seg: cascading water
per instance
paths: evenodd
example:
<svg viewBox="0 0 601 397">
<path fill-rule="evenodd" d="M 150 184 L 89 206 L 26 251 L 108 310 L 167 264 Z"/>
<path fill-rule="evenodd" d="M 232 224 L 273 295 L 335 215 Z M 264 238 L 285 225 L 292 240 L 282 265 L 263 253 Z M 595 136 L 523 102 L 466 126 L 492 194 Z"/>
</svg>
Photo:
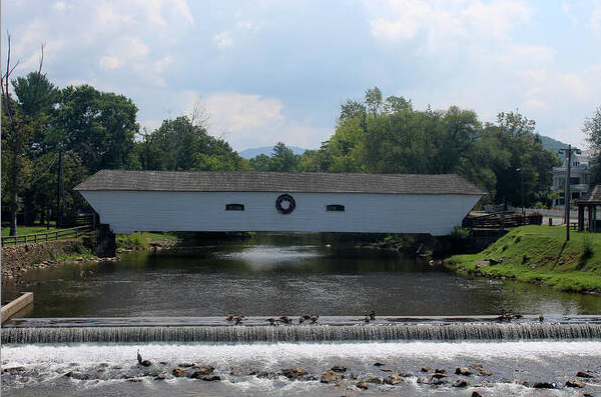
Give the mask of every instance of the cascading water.
<svg viewBox="0 0 601 397">
<path fill-rule="evenodd" d="M 331 326 L 322 325 L 310 326 L 181 326 L 167 327 L 163 326 L 147 327 L 53 327 L 31 328 L 8 328 L 2 331 L 2 344 L 54 343 L 121 343 L 177 342 L 249 343 L 256 342 L 320 342 L 343 341 L 450 341 L 467 340 L 502 341 L 525 340 L 601 340 L 601 324 L 523 323 L 514 324 L 478 323 L 466 324 L 415 324 L 407 325 Z"/>
</svg>

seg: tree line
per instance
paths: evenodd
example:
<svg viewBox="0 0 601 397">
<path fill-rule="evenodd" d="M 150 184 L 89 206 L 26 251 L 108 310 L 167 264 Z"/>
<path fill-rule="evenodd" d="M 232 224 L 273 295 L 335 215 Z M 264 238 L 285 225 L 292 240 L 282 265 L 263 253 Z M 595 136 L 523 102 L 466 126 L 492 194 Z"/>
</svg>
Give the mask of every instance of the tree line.
<svg viewBox="0 0 601 397">
<path fill-rule="evenodd" d="M 520 205 L 523 193 L 526 206 L 548 203 L 552 181 L 551 168 L 560 164 L 557 155 L 543 148 L 535 129 L 535 122 L 516 112 L 500 113 L 494 123 L 482 123 L 475 112 L 452 106 L 445 110 L 415 110 L 410 99 L 394 96 L 384 97 L 377 87 L 366 90 L 363 100 L 348 100 L 341 105 L 334 134 L 317 149 L 296 155 L 282 142 L 275 144 L 271 156 L 259 155 L 249 160 L 240 157 L 225 140 L 209 135 L 204 117 L 193 114 L 164 120 L 154 131 L 141 130 L 136 118 L 138 109 L 131 99 L 119 94 L 100 91 L 89 85 L 57 87 L 42 72 L 36 71 L 9 81 L 13 90 L 9 94 L 8 75 L 3 77 L 2 134 L 2 208 L 9 211 L 16 221 L 16 212 L 23 213 L 25 225 L 50 219 L 66 222 L 87 205 L 73 187 L 101 169 L 157 170 L 162 171 L 243 171 L 409 173 L 426 174 L 457 173 L 491 194 L 483 199 L 487 202 Z"/>
</svg>

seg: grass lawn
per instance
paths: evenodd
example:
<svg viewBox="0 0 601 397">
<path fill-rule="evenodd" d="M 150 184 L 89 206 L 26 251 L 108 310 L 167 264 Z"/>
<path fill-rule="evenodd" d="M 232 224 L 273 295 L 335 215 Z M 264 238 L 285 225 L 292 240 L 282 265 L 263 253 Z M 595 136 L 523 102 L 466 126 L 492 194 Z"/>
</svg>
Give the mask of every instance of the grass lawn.
<svg viewBox="0 0 601 397">
<path fill-rule="evenodd" d="M 50 229 L 46 229 L 46 226 L 17 226 L 17 233 L 19 236 L 33 234 L 41 233 L 49 231 L 53 231 L 57 230 L 55 227 L 51 226 Z M 1 229 L 1 237 L 9 236 L 10 228 L 3 226 Z"/>
<path fill-rule="evenodd" d="M 457 255 L 447 259 L 444 264 L 451 269 L 489 277 L 512 277 L 521 281 L 541 283 L 546 285 L 550 285 L 562 290 L 584 292 L 601 292 L 601 234 L 571 231 L 569 243 L 565 241 L 565 228 L 533 225 L 516 228 L 480 253 L 468 255 Z M 476 268 L 476 262 L 492 259 L 502 262 L 498 264 Z"/>
</svg>

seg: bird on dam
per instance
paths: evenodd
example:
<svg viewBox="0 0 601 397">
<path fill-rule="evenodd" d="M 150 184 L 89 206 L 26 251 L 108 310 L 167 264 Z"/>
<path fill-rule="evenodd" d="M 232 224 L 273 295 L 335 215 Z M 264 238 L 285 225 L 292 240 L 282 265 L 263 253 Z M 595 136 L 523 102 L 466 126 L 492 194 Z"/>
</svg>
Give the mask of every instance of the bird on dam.
<svg viewBox="0 0 601 397">
<path fill-rule="evenodd" d="M 277 319 L 273 318 L 269 318 L 264 321 L 271 323 L 269 324 L 273 326 L 277 325 Z"/>
<path fill-rule="evenodd" d="M 279 319 L 282 323 L 287 324 L 292 324 L 292 319 L 288 316 L 281 316 Z"/>
<path fill-rule="evenodd" d="M 305 322 L 306 321 L 311 319 L 311 316 L 307 314 L 300 316 L 299 319 L 299 325 Z"/>
</svg>

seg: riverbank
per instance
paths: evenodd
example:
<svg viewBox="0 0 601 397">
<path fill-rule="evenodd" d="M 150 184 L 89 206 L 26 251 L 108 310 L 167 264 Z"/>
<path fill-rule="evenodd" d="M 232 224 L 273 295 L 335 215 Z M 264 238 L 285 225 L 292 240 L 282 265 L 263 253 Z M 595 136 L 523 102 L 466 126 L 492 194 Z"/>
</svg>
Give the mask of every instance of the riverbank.
<svg viewBox="0 0 601 397">
<path fill-rule="evenodd" d="M 565 242 L 565 228 L 533 225 L 516 228 L 484 250 L 476 254 L 452 256 L 444 261 L 446 267 L 455 271 L 472 275 L 494 278 L 511 278 L 516 280 L 550 286 L 565 291 L 588 293 L 601 293 L 601 234 L 571 231 L 571 241 Z"/>
</svg>

